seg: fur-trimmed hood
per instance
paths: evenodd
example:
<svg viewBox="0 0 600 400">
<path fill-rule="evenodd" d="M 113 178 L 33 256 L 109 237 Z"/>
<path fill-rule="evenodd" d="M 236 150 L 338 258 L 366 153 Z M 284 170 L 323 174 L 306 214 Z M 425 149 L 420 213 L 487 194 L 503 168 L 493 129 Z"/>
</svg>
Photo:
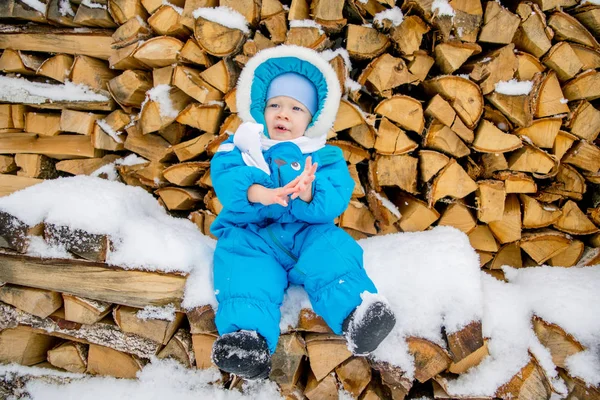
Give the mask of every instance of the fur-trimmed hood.
<svg viewBox="0 0 600 400">
<path fill-rule="evenodd" d="M 284 73 L 293 72 L 300 74 L 311 80 L 317 89 L 318 101 L 318 108 L 304 135 L 309 138 L 324 141 L 329 130 L 334 124 L 339 106 L 341 95 L 341 90 L 337 75 L 328 62 L 319 55 L 316 51 L 303 47 L 291 45 L 281 45 L 260 51 L 248 61 L 241 74 L 237 84 L 236 100 L 239 117 L 245 122 L 256 122 L 265 126 L 264 111 L 268 86 L 274 78 Z M 264 131 L 265 136 L 268 137 L 268 133 Z"/>
</svg>

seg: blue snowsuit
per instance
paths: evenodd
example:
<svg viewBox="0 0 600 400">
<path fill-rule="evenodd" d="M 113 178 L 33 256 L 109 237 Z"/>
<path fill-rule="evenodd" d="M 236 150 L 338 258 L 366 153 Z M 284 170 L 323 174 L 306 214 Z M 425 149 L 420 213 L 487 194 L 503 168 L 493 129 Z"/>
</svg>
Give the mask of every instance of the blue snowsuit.
<svg viewBox="0 0 600 400">
<path fill-rule="evenodd" d="M 280 309 L 285 291 L 290 283 L 304 286 L 315 312 L 322 317 L 336 334 L 342 334 L 342 322 L 361 302 L 360 294 L 365 291 L 376 293 L 376 289 L 363 268 L 362 249 L 350 235 L 334 225 L 333 220 L 343 212 L 348 205 L 354 186 L 340 148 L 327 145 L 315 152 L 303 154 L 300 148 L 292 142 L 279 142 L 262 153 L 271 171 L 270 176 L 255 166 L 246 165 L 239 149 L 233 146 L 233 138 L 229 138 L 211 160 L 211 175 L 213 186 L 224 208 L 212 225 L 211 231 L 218 239 L 214 257 L 214 289 L 219 304 L 216 315 L 216 325 L 220 334 L 244 330 L 255 330 L 265 338 L 271 352 L 275 351 L 279 335 Z M 307 155 L 319 164 L 312 187 L 313 197 L 309 204 L 298 198 L 289 201 L 287 208 L 277 204 L 266 206 L 248 201 L 247 190 L 254 183 L 270 188 L 282 187 L 302 173 Z M 255 97 L 257 91 L 265 91 L 269 81 L 252 76 L 251 92 Z M 254 120 L 263 123 L 262 115 L 254 113 Z M 291 61 L 291 70 L 298 71 L 298 66 Z M 298 63 L 309 63 L 299 59 Z"/>
</svg>

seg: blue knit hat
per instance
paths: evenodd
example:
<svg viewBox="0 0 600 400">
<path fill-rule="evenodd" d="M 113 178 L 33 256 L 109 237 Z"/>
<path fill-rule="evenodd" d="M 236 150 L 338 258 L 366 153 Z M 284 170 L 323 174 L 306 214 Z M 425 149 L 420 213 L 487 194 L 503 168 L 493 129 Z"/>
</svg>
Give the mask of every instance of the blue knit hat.
<svg viewBox="0 0 600 400">
<path fill-rule="evenodd" d="M 307 78 L 297 73 L 289 72 L 280 75 L 272 80 L 267 90 L 266 101 L 274 97 L 281 96 L 286 96 L 295 99 L 304 105 L 308 109 L 312 116 L 314 116 L 318 108 L 318 102 L 317 91 L 313 83 Z"/>
</svg>

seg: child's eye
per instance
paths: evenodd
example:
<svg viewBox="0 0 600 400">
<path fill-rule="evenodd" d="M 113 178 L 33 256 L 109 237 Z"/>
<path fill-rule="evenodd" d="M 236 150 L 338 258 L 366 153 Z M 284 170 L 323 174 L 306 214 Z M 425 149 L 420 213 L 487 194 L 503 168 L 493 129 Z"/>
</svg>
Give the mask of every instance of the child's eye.
<svg viewBox="0 0 600 400">
<path fill-rule="evenodd" d="M 278 105 L 277 103 L 273 103 L 268 106 L 274 108 L 279 106 Z"/>
<path fill-rule="evenodd" d="M 293 109 L 295 111 L 303 111 L 303 109 L 297 106 L 294 106 Z"/>
</svg>

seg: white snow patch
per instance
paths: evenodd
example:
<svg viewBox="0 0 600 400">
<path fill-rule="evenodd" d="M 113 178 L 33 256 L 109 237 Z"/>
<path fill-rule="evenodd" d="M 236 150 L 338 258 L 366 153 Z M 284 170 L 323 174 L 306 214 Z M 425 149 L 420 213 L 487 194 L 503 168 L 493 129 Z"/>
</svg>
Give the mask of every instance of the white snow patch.
<svg viewBox="0 0 600 400">
<path fill-rule="evenodd" d="M 569 100 L 565 98 L 561 98 L 560 101 L 561 104 L 566 104 L 570 101 Z"/>
<path fill-rule="evenodd" d="M 362 85 L 359 83 L 355 81 L 350 78 L 347 78 L 344 84 L 345 88 L 351 91 L 358 91 L 362 89 Z"/>
<path fill-rule="evenodd" d="M 403 19 L 403 14 L 399 7 L 394 7 L 378 13 L 373 17 L 373 22 L 376 23 L 382 24 L 384 19 L 390 20 L 393 26 L 398 26 L 402 23 Z"/>
<path fill-rule="evenodd" d="M 180 112 L 173 108 L 173 104 L 169 95 L 172 88 L 170 85 L 165 84 L 161 84 L 149 90 L 146 94 L 147 98 L 159 104 L 159 111 L 161 116 L 164 117 L 176 118 Z"/>
<path fill-rule="evenodd" d="M 310 19 L 305 19 L 303 20 L 293 20 L 289 22 L 290 28 L 299 27 L 303 27 L 314 28 L 318 29 L 319 34 L 324 34 L 324 32 L 321 25 Z"/>
<path fill-rule="evenodd" d="M 201 17 L 205 19 L 233 29 L 238 29 L 245 33 L 249 34 L 248 22 L 242 14 L 226 6 L 221 6 L 219 7 L 204 7 L 196 9 L 193 13 L 193 17 L 196 18 Z"/>
<path fill-rule="evenodd" d="M 135 154 L 131 154 L 124 158 L 118 159 L 111 163 L 109 163 L 97 169 L 90 174 L 90 176 L 95 177 L 100 177 L 104 174 L 108 180 L 114 181 L 118 180 L 119 175 L 116 170 L 116 166 L 121 165 L 125 165 L 129 166 L 147 163 L 149 163 L 149 161 Z"/>
<path fill-rule="evenodd" d="M 142 309 L 136 313 L 136 317 L 142 320 L 147 320 L 151 319 L 169 321 L 174 321 L 176 314 L 176 310 L 174 305 L 170 304 L 162 307 L 156 306 L 147 306 Z"/>
<path fill-rule="evenodd" d="M 60 14 L 64 17 L 69 16 L 75 16 L 75 13 L 69 0 L 60 0 L 59 3 L 59 10 Z"/>
<path fill-rule="evenodd" d="M 107 10 L 107 6 L 99 3 L 94 3 L 93 1 L 89 0 L 82 0 L 80 4 L 90 8 L 101 9 Z"/>
<path fill-rule="evenodd" d="M 120 131 L 116 131 L 104 120 L 106 119 L 98 119 L 100 120 L 96 120 L 96 124 L 116 142 L 119 143 L 123 143 L 123 141 L 119 136 L 124 132 Z"/>
<path fill-rule="evenodd" d="M 96 93 L 91 89 L 83 84 L 77 85 L 69 81 L 58 85 L 54 84 L 31 82 L 22 78 L 13 78 L 4 76 L 0 76 L 0 102 L 40 104 L 50 101 L 108 101 L 109 98 L 101 94 Z"/>
<path fill-rule="evenodd" d="M 508 81 L 500 81 L 495 84 L 495 91 L 498 93 L 512 96 L 525 95 L 529 94 L 532 89 L 533 85 L 533 81 L 517 81 L 516 79 L 512 79 Z"/>
<path fill-rule="evenodd" d="M 42 236 L 29 236 L 29 245 L 27 249 L 27 255 L 35 257 L 39 257 L 43 259 L 51 258 L 68 259 L 72 259 L 73 257 L 66 249 L 63 245 L 58 244 L 54 245 L 50 244 L 44 240 Z"/>
<path fill-rule="evenodd" d="M 37 11 L 43 14 L 45 14 L 47 9 L 47 5 L 38 0 L 19 0 L 23 3 L 27 5 Z"/>
<path fill-rule="evenodd" d="M 382 204 L 385 208 L 389 210 L 392 214 L 398 218 L 401 218 L 401 214 L 397 206 L 389 200 L 390 199 L 385 198 L 375 191 L 373 190 L 372 192 L 375 196 Z"/>
<path fill-rule="evenodd" d="M 170 7 L 180 15 L 182 15 L 184 10 L 182 8 L 175 5 L 166 0 L 163 0 L 162 4 Z"/>
<path fill-rule="evenodd" d="M 344 48 L 341 47 L 334 50 L 323 50 L 320 54 L 326 61 L 330 61 L 339 55 L 343 58 L 345 66 L 348 71 L 352 71 L 352 65 L 350 57 L 348 51 Z"/>
<path fill-rule="evenodd" d="M 435 14 L 437 10 L 437 15 L 440 16 L 449 16 L 454 17 L 456 13 L 452 7 L 448 2 L 448 0 L 434 0 L 431 7 L 431 11 Z"/>
<path fill-rule="evenodd" d="M 302 286 L 291 285 L 286 291 L 283 302 L 280 308 L 281 313 L 280 330 L 283 333 L 295 328 L 298 326 L 298 319 L 302 309 L 307 309 L 312 310 L 312 306 L 306 292 Z"/>
</svg>

